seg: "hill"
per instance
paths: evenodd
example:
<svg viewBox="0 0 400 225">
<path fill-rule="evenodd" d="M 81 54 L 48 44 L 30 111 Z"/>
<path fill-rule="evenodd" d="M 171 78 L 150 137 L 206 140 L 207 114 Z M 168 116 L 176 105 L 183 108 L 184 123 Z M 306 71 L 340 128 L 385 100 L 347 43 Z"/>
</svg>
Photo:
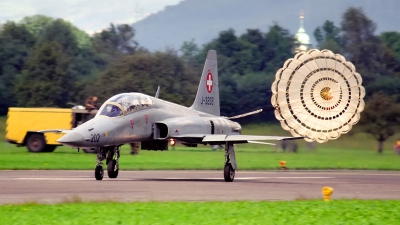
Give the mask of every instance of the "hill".
<svg viewBox="0 0 400 225">
<path fill-rule="evenodd" d="M 270 26 L 276 23 L 290 31 L 290 33 L 295 34 L 299 27 L 299 14 L 301 10 L 305 12 L 305 27 L 306 31 L 310 36 L 313 43 L 315 43 L 313 32 L 316 27 L 322 25 L 324 21 L 329 20 L 334 21 L 336 27 L 340 25 L 342 15 L 349 6 L 361 7 L 369 18 L 373 20 L 377 25 L 377 32 L 378 34 L 384 31 L 400 31 L 400 27 L 397 23 L 400 17 L 396 9 L 400 9 L 400 1 L 392 0 L 385 0 L 381 1 L 373 0 L 338 0 L 334 1 L 324 0 L 315 1 L 311 0 L 290 0 L 286 1 L 261 0 L 185 0 L 176 5 L 167 7 L 162 11 L 152 15 L 143 20 L 139 21 L 133 25 L 137 32 L 136 39 L 140 45 L 151 50 L 164 50 L 167 46 L 175 49 L 179 49 L 184 41 L 189 41 L 193 39 L 200 46 L 216 37 L 220 31 L 233 28 L 238 36 L 249 28 L 256 28 L 266 32 Z"/>
</svg>

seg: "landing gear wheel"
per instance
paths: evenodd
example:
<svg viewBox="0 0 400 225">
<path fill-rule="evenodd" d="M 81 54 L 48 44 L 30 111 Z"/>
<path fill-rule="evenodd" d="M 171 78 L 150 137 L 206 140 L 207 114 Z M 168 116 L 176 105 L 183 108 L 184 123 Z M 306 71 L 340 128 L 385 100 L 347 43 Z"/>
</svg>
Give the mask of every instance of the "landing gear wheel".
<svg viewBox="0 0 400 225">
<path fill-rule="evenodd" d="M 234 179 L 235 175 L 235 171 L 232 166 L 231 163 L 227 163 L 224 168 L 224 180 L 227 182 L 232 182 Z"/>
<path fill-rule="evenodd" d="M 102 166 L 96 166 L 95 171 L 95 176 L 96 180 L 101 180 L 103 179 L 104 171 Z"/>
<path fill-rule="evenodd" d="M 113 160 L 112 160 L 108 162 L 108 166 L 107 170 L 109 178 L 117 178 L 119 170 L 118 167 L 114 172 L 114 168 L 115 168 L 117 163 L 115 159 Z"/>
</svg>

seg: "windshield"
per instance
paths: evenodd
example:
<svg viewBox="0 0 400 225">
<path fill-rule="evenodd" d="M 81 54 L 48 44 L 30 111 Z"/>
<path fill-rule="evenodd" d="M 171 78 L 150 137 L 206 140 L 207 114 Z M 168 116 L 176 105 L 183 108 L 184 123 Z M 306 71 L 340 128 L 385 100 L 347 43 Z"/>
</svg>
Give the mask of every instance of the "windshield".
<svg viewBox="0 0 400 225">
<path fill-rule="evenodd" d="M 122 93 L 124 94 L 119 94 L 112 97 L 105 102 L 99 111 L 99 115 L 102 115 L 110 117 L 114 117 L 121 116 L 127 114 L 146 108 L 150 107 L 153 105 L 152 101 L 150 97 L 143 94 L 137 93 Z"/>
<path fill-rule="evenodd" d="M 108 103 L 104 105 L 100 111 L 100 115 L 104 115 L 110 117 L 116 117 L 121 116 L 123 115 L 123 111 L 119 105 L 115 104 Z"/>
</svg>

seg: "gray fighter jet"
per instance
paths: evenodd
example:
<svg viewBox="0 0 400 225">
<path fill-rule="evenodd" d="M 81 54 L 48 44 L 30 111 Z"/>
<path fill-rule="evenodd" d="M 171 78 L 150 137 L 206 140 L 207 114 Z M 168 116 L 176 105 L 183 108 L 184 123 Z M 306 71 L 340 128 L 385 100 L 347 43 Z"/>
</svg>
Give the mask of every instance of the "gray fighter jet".
<svg viewBox="0 0 400 225">
<path fill-rule="evenodd" d="M 262 136 L 241 135 L 241 128 L 240 124 L 220 115 L 220 109 L 216 50 L 209 50 L 195 100 L 191 107 L 186 107 L 162 100 L 158 98 L 158 91 L 155 97 L 139 93 L 124 93 L 116 95 L 110 98 L 103 104 L 94 118 L 70 131 L 57 130 L 66 134 L 57 141 L 61 144 L 78 148 L 94 148 L 97 152 L 97 163 L 95 169 L 95 177 L 98 181 L 103 179 L 103 160 L 106 160 L 107 170 L 109 178 L 117 178 L 119 169 L 120 146 L 127 143 L 141 142 L 141 149 L 156 150 L 168 150 L 168 142 L 172 139 L 189 147 L 197 147 L 198 144 L 225 145 L 225 157 L 224 178 L 228 183 L 233 181 L 237 168 L 234 147 L 234 143 L 244 143 L 271 140 L 279 140 L 298 139 L 299 137 Z"/>
</svg>

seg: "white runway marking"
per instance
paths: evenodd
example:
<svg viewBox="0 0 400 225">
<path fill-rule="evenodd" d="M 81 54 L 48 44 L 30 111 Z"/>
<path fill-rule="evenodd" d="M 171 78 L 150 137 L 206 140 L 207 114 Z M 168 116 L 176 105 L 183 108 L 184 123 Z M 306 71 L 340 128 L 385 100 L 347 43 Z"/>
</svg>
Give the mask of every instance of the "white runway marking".
<svg viewBox="0 0 400 225">
<path fill-rule="evenodd" d="M 333 177 L 275 177 L 278 179 L 331 179 L 335 177 Z"/>
<path fill-rule="evenodd" d="M 244 177 L 240 178 L 240 177 L 238 178 L 234 178 L 237 179 L 243 179 L 241 180 L 250 179 L 331 179 L 335 177 Z"/>
<path fill-rule="evenodd" d="M 46 180 L 63 181 L 71 181 L 86 180 L 90 180 L 88 179 L 92 180 L 94 178 L 55 178 L 47 177 L 39 178 L 31 177 L 29 178 L 14 178 L 12 179 L 21 180 Z"/>
<path fill-rule="evenodd" d="M 50 181 L 79 181 L 90 180 L 94 180 L 94 178 L 90 177 L 60 177 L 29 177 L 24 177 L 20 178 L 11 178 L 17 180 L 21 180 Z M 237 177 L 234 179 L 239 180 L 248 180 L 267 179 L 331 179 L 335 177 Z M 152 178 L 148 177 L 150 178 L 141 178 L 123 179 L 125 178 L 115 180 L 138 180 L 153 179 L 174 180 L 190 179 L 209 180 L 219 180 L 223 179 L 222 177 L 214 178 L 216 177 L 202 178 L 180 178 L 176 177 L 166 178 Z"/>
</svg>

